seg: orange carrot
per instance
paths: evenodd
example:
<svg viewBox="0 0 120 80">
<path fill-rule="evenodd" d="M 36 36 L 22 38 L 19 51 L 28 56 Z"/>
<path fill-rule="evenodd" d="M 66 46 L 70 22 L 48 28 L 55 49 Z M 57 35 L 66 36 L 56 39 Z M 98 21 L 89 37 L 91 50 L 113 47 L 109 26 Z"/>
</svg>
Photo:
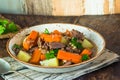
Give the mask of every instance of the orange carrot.
<svg viewBox="0 0 120 80">
<path fill-rule="evenodd" d="M 41 60 L 45 60 L 46 59 L 44 54 L 41 54 Z"/>
<path fill-rule="evenodd" d="M 64 51 L 63 50 L 59 50 L 57 56 L 58 59 L 67 60 L 72 61 L 74 63 L 80 63 L 81 62 L 81 58 L 83 58 L 78 54 L 73 53 Z"/>
<path fill-rule="evenodd" d="M 60 42 L 61 40 L 61 35 L 53 34 L 42 34 L 39 36 L 47 42 Z"/>
<path fill-rule="evenodd" d="M 34 31 L 33 31 L 24 39 L 23 43 L 23 47 L 25 50 L 29 50 L 29 48 L 30 48 L 37 43 L 36 42 L 36 41 L 38 37 L 38 32 Z"/>
<path fill-rule="evenodd" d="M 81 53 L 80 55 L 85 55 L 83 54 L 91 55 L 91 53 L 92 53 L 90 49 L 84 49 Z"/>
<path fill-rule="evenodd" d="M 36 64 L 40 64 L 39 63 L 41 56 L 41 51 L 37 48 L 36 48 L 33 53 L 32 56 L 31 60 L 30 58 L 30 63 Z"/>
<path fill-rule="evenodd" d="M 33 31 L 29 34 L 28 38 L 34 40 L 36 40 L 37 35 L 38 37 L 38 32 L 34 31 Z"/>
<path fill-rule="evenodd" d="M 23 47 L 25 50 L 29 50 L 30 46 L 30 42 L 26 39 L 28 38 L 26 37 L 23 42 Z"/>
<path fill-rule="evenodd" d="M 66 30 L 65 34 L 67 34 L 67 35 L 72 37 L 72 35 L 70 31 L 68 30 Z"/>
<path fill-rule="evenodd" d="M 60 35 L 62 33 L 57 30 L 55 30 L 54 29 L 53 34 L 57 34 Z"/>
</svg>

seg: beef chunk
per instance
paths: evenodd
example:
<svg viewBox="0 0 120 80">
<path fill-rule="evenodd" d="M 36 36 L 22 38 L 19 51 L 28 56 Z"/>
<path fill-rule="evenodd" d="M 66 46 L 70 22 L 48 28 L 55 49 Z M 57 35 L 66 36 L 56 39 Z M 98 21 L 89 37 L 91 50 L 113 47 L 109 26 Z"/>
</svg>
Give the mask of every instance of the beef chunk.
<svg viewBox="0 0 120 80">
<path fill-rule="evenodd" d="M 42 46 L 41 48 L 44 49 L 49 50 L 49 43 L 47 42 L 45 42 Z"/>
<path fill-rule="evenodd" d="M 38 43 L 38 47 L 42 47 L 42 45 L 46 42 L 40 38 L 38 38 L 37 45 Z"/>
<path fill-rule="evenodd" d="M 16 55 L 19 53 L 20 49 L 14 48 L 11 49 L 15 52 Z"/>
<path fill-rule="evenodd" d="M 28 53 L 33 53 L 36 48 L 39 48 L 36 46 L 33 47 L 28 50 Z"/>
<path fill-rule="evenodd" d="M 66 51 L 73 52 L 72 46 L 67 46 L 65 49 Z"/>
<path fill-rule="evenodd" d="M 71 32 L 73 38 L 74 37 L 75 37 L 79 40 L 83 40 L 84 38 L 84 37 L 83 33 L 82 33 L 78 31 L 73 29 Z"/>
<path fill-rule="evenodd" d="M 16 44 L 14 44 L 12 48 L 12 49 L 15 53 L 17 56 L 18 53 L 22 48 L 20 45 Z"/>
<path fill-rule="evenodd" d="M 73 64 L 71 63 L 73 62 L 64 60 L 63 62 L 63 66 L 67 66 Z"/>
<path fill-rule="evenodd" d="M 49 48 L 52 49 L 64 48 L 66 46 L 62 43 L 58 42 L 53 42 L 49 43 Z"/>
<path fill-rule="evenodd" d="M 65 49 L 66 51 L 74 53 L 78 53 L 78 55 L 81 51 L 81 49 L 74 48 L 71 46 L 67 46 Z"/>
<path fill-rule="evenodd" d="M 40 48 L 48 50 L 49 48 L 49 44 L 50 43 L 46 42 L 40 38 L 39 38 L 37 43 Z"/>
</svg>

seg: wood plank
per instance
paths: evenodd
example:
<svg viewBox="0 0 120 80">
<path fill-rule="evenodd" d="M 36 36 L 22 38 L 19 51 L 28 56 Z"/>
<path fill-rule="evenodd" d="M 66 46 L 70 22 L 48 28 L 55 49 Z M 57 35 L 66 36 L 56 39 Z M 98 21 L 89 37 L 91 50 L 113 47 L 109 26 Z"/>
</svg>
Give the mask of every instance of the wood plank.
<svg viewBox="0 0 120 80">
<path fill-rule="evenodd" d="M 52 3 L 53 7 L 53 15 L 61 15 L 62 17 L 62 15 L 66 16 L 67 14 L 67 16 L 72 15 L 83 15 L 84 13 L 84 0 L 52 0 L 53 5 Z"/>
<path fill-rule="evenodd" d="M 105 0 L 104 5 L 104 14 L 109 14 L 109 0 Z"/>
<path fill-rule="evenodd" d="M 120 13 L 120 0 L 115 0 L 115 13 Z"/>
<path fill-rule="evenodd" d="M 120 0 L 10 0 L 12 1 L 6 0 L 2 1 L 0 0 L 0 12 L 4 13 L 21 14 L 27 14 L 32 15 L 30 14 L 37 15 L 45 15 L 62 16 L 74 16 L 91 15 L 96 15 L 113 14 L 120 13 Z M 16 2 L 16 6 L 15 4 Z"/>
<path fill-rule="evenodd" d="M 109 0 L 109 14 L 111 14 L 115 13 L 115 5 L 114 7 L 115 3 L 115 0 Z"/>
<path fill-rule="evenodd" d="M 38 14 L 41 15 L 52 15 L 52 2 L 51 4 L 52 0 L 25 0 L 26 6 L 27 14 L 31 14 L 38 15 Z"/>
<path fill-rule="evenodd" d="M 89 15 L 100 15 L 109 14 L 120 13 L 120 1 L 118 0 L 33 0 L 35 1 L 31 0 L 26 0 L 26 4 L 27 8 L 26 9 L 28 14 L 43 15 L 47 15 L 62 16 L 74 16 Z"/>
</svg>

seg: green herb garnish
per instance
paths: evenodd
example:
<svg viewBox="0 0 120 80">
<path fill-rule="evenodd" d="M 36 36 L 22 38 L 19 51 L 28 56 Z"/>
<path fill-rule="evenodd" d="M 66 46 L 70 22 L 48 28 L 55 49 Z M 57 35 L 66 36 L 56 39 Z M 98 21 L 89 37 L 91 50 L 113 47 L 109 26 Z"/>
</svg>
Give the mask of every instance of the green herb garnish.
<svg viewBox="0 0 120 80">
<path fill-rule="evenodd" d="M 5 29 L 5 26 L 4 28 L 1 24 L 0 27 L 0 35 L 4 33 Z"/>
<path fill-rule="evenodd" d="M 44 32 L 46 34 L 50 34 L 50 33 L 47 28 L 46 28 Z"/>
<path fill-rule="evenodd" d="M 0 25 L 3 25 L 4 26 L 9 23 L 7 20 L 4 20 L 0 19 Z"/>
<path fill-rule="evenodd" d="M 72 36 L 71 43 L 73 43 L 73 44 L 77 42 L 77 38 L 73 37 Z"/>
<path fill-rule="evenodd" d="M 85 54 L 83 55 L 82 56 L 82 61 L 85 61 L 91 58 L 86 54 Z"/>
<path fill-rule="evenodd" d="M 58 49 L 53 49 L 55 50 L 50 50 L 49 52 L 45 54 L 46 59 L 50 59 L 56 57 L 57 52 L 58 54 Z"/>
<path fill-rule="evenodd" d="M 15 44 L 14 43 L 13 48 L 17 49 L 21 49 L 23 47 L 17 44 Z"/>
<path fill-rule="evenodd" d="M 4 20 L 0 19 L 0 35 L 3 34 L 5 34 L 10 32 L 14 32 L 18 31 L 18 29 L 16 25 L 15 26 L 14 22 L 9 22 L 6 20 Z"/>
<path fill-rule="evenodd" d="M 77 38 L 73 37 L 71 40 L 71 44 L 77 48 L 79 48 L 77 49 L 83 48 L 81 43 L 79 42 L 77 42 Z"/>
<path fill-rule="evenodd" d="M 13 22 L 9 24 L 8 25 L 7 29 L 11 32 L 14 32 L 18 30 L 15 24 Z"/>
<path fill-rule="evenodd" d="M 79 42 L 77 42 L 77 45 L 76 45 L 78 49 L 83 48 L 81 43 Z"/>
</svg>

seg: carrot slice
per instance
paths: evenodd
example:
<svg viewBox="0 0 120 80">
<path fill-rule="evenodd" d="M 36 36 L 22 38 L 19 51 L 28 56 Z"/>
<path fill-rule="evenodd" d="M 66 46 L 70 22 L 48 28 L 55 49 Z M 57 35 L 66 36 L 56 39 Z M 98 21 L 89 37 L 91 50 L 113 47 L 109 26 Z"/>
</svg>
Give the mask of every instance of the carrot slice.
<svg viewBox="0 0 120 80">
<path fill-rule="evenodd" d="M 84 49 L 81 53 L 80 55 L 85 55 L 83 54 L 91 55 L 92 51 L 89 49 Z"/>
<path fill-rule="evenodd" d="M 63 36 L 56 34 L 42 34 L 39 36 L 47 42 L 60 42 L 61 41 L 61 37 Z"/>
<path fill-rule="evenodd" d="M 67 34 L 67 35 L 72 37 L 72 35 L 70 31 L 68 30 L 66 30 L 65 34 Z"/>
<path fill-rule="evenodd" d="M 33 31 L 24 39 L 23 43 L 23 47 L 25 50 L 29 50 L 29 48 L 30 48 L 36 44 L 36 41 L 38 37 L 38 32 L 34 31 Z"/>
<path fill-rule="evenodd" d="M 30 42 L 26 39 L 28 38 L 26 37 L 23 42 L 23 47 L 25 50 L 29 50 L 30 46 Z"/>
<path fill-rule="evenodd" d="M 36 48 L 33 53 L 32 56 L 31 60 L 30 58 L 30 63 L 36 64 L 40 64 L 39 63 L 41 56 L 41 51 L 37 48 Z"/>
<path fill-rule="evenodd" d="M 81 61 L 81 57 L 82 59 L 81 55 L 69 52 L 63 51 L 64 50 L 59 50 L 57 56 L 58 59 L 67 60 L 72 61 L 74 63 L 80 63 Z"/>
<path fill-rule="evenodd" d="M 57 30 L 55 30 L 54 29 L 53 34 L 57 34 L 60 35 L 62 33 Z"/>
<path fill-rule="evenodd" d="M 45 60 L 46 59 L 44 54 L 41 54 L 41 60 Z"/>
<path fill-rule="evenodd" d="M 37 35 L 38 37 L 38 32 L 34 31 L 32 31 L 28 37 L 29 39 L 36 40 Z"/>
</svg>

